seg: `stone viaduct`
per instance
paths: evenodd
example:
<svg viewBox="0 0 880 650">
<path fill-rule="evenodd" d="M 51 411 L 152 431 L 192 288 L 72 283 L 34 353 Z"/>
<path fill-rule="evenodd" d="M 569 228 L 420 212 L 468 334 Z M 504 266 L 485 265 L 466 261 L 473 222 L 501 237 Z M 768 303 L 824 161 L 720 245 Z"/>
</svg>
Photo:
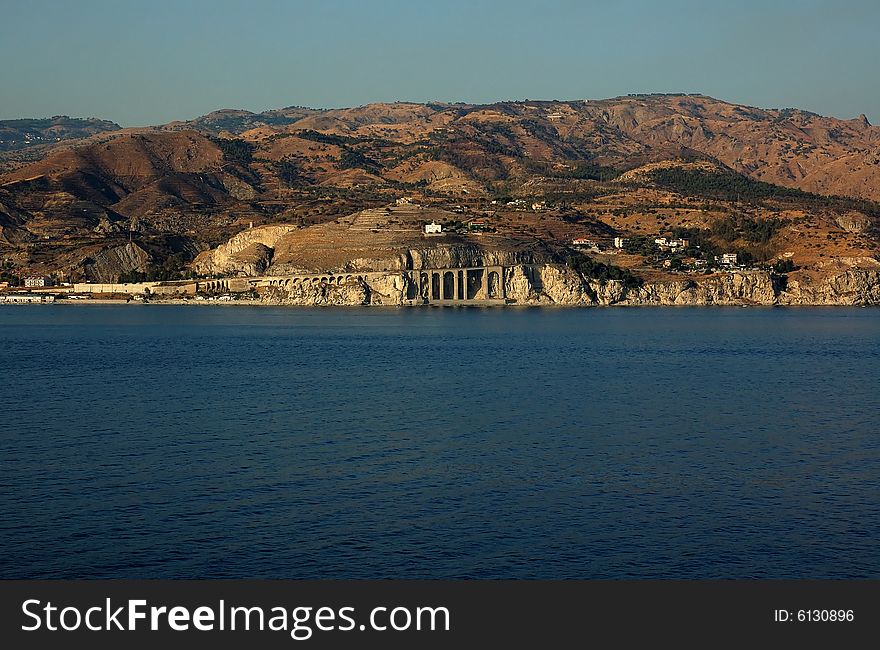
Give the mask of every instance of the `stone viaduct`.
<svg viewBox="0 0 880 650">
<path fill-rule="evenodd" d="M 506 266 L 410 269 L 398 271 L 303 274 L 281 276 L 269 276 L 245 279 L 251 288 L 270 287 L 291 288 L 310 285 L 339 285 L 354 281 L 367 282 L 398 273 L 405 275 L 409 280 L 409 290 L 405 299 L 410 304 L 431 304 L 484 303 L 503 304 L 506 298 L 504 286 Z M 228 280 L 210 280 L 198 283 L 200 290 L 234 290 L 227 284 Z"/>
<path fill-rule="evenodd" d="M 413 286 L 418 288 L 417 299 L 425 303 L 490 302 L 504 302 L 506 297 L 504 288 L 505 266 L 485 266 L 483 267 L 447 268 L 439 269 L 423 269 L 407 271 Z"/>
</svg>

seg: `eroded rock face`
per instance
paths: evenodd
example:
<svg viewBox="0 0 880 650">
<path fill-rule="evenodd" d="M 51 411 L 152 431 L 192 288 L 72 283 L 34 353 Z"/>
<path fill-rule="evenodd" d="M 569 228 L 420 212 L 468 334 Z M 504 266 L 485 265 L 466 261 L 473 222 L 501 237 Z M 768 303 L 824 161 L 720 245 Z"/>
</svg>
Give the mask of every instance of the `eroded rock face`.
<svg viewBox="0 0 880 650">
<path fill-rule="evenodd" d="M 84 266 L 87 277 L 91 280 L 98 282 L 116 282 L 121 274 L 135 271 L 143 273 L 147 271 L 151 260 L 149 253 L 132 242 L 124 245 L 102 251 L 94 255 Z"/>
<path fill-rule="evenodd" d="M 521 304 L 590 305 L 596 303 L 595 291 L 579 274 L 569 267 L 558 265 L 523 266 L 518 265 L 508 269 L 505 280 L 505 290 L 507 298 Z"/>
<path fill-rule="evenodd" d="M 565 265 L 517 265 L 508 267 L 505 274 L 505 293 L 508 303 L 520 305 L 554 306 L 662 306 L 758 305 L 880 305 L 880 270 L 851 269 L 831 276 L 814 278 L 809 275 L 776 276 L 764 271 L 740 271 L 668 281 L 647 282 L 637 287 L 628 287 L 619 281 L 602 282 L 586 279 Z M 389 271 L 339 283 L 311 281 L 266 289 L 263 299 L 268 303 L 312 306 L 331 305 L 378 305 L 397 306 L 418 303 L 411 300 L 418 294 L 406 272 Z"/>
<path fill-rule="evenodd" d="M 880 305 L 880 274 L 877 270 L 851 269 L 832 275 L 815 279 L 805 273 L 789 279 L 779 298 L 779 303 L 789 305 Z"/>
<path fill-rule="evenodd" d="M 263 297 L 263 301 L 269 304 L 296 305 L 305 306 L 352 306 L 369 304 L 370 290 L 364 281 L 354 280 L 340 285 L 332 285 L 325 283 L 308 283 L 298 284 L 287 287 L 269 287 Z"/>
<path fill-rule="evenodd" d="M 267 269 L 272 259 L 276 242 L 285 234 L 298 228 L 292 225 L 278 225 L 274 226 L 263 226 L 242 231 L 217 248 L 200 254 L 193 262 L 193 269 L 198 273 L 208 275 L 259 275 Z"/>
<path fill-rule="evenodd" d="M 871 221 L 866 217 L 859 213 L 848 213 L 837 217 L 836 222 L 839 227 L 848 232 L 857 233 L 865 232 L 864 231 L 871 227 Z"/>
<path fill-rule="evenodd" d="M 600 282 L 583 278 L 567 267 L 546 265 L 539 267 L 516 266 L 508 269 L 505 287 L 508 298 L 519 304 L 548 305 L 670 305 L 880 305 L 880 270 L 853 269 L 815 279 L 803 274 L 788 278 L 761 271 L 742 271 L 671 281 L 646 282 L 641 287 L 626 287 L 619 281 Z"/>
<path fill-rule="evenodd" d="M 250 185 L 230 174 L 223 174 L 220 179 L 225 189 L 236 199 L 248 201 L 254 199 L 257 195 L 255 189 Z"/>
<path fill-rule="evenodd" d="M 777 303 L 777 293 L 773 277 L 768 272 L 733 272 L 696 279 L 646 283 L 641 287 L 628 291 L 622 302 L 631 305 L 773 305 Z"/>
<path fill-rule="evenodd" d="M 507 270 L 505 281 L 505 293 L 509 300 L 515 301 L 518 303 L 535 303 L 539 301 L 540 295 L 534 281 L 528 268 L 523 266 L 515 266 Z"/>
<path fill-rule="evenodd" d="M 262 275 L 270 265 L 274 253 L 274 249 L 259 242 L 254 242 L 243 249 L 228 256 L 223 264 L 230 272 L 248 276 L 255 276 Z"/>
<path fill-rule="evenodd" d="M 390 272 L 377 276 L 371 276 L 369 280 L 356 278 L 337 284 L 322 281 L 295 283 L 285 286 L 275 286 L 267 288 L 263 296 L 263 301 L 270 304 L 276 304 L 310 306 L 344 306 L 373 305 L 398 306 L 403 304 L 411 290 L 409 278 L 404 273 Z"/>
<path fill-rule="evenodd" d="M 376 305 L 402 305 L 408 294 L 410 283 L 408 276 L 402 273 L 388 273 L 374 279 L 370 279 L 368 284 L 365 282 L 369 288 L 369 304 Z"/>
<path fill-rule="evenodd" d="M 515 266 L 508 270 L 505 288 L 508 298 L 522 304 L 543 305 L 738 305 L 749 304 L 772 305 L 777 303 L 776 283 L 769 273 L 757 272 L 736 272 L 696 279 L 686 279 L 663 282 L 647 282 L 639 287 L 627 287 L 616 279 L 605 282 L 584 279 L 576 271 L 564 266 L 547 264 L 533 267 Z"/>
</svg>

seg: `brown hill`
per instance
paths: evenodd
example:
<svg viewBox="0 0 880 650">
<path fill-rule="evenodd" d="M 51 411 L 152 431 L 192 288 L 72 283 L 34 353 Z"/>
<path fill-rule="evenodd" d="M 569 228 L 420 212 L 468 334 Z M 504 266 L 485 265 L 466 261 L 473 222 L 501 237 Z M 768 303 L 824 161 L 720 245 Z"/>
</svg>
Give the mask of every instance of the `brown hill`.
<svg viewBox="0 0 880 650">
<path fill-rule="evenodd" d="M 247 206 L 241 206 L 233 194 L 254 193 L 250 185 L 233 174 L 247 178 L 251 172 L 225 160 L 220 147 L 196 132 L 122 134 L 107 142 L 74 149 L 62 150 L 38 162 L 0 178 L 0 247 L 4 247 L 8 259 L 19 260 L 31 266 L 41 264 L 55 266 L 59 258 L 70 273 L 86 265 L 95 252 L 120 247 L 136 237 L 145 248 L 154 248 L 158 261 L 177 251 L 190 257 L 203 247 L 224 239 L 241 227 L 229 210 L 236 205 L 243 224 L 248 212 Z"/>
<path fill-rule="evenodd" d="M 702 96 L 663 96 L 646 95 L 595 101 L 503 103 L 486 106 L 434 104 L 375 104 L 357 108 L 322 111 L 284 125 L 268 125 L 257 132 L 240 131 L 242 137 L 256 141 L 314 132 L 347 140 L 334 142 L 358 150 L 370 150 L 374 161 L 387 164 L 409 159 L 414 170 L 424 161 L 439 160 L 455 166 L 469 178 L 484 182 L 524 177 L 541 172 L 546 165 L 575 171 L 579 162 L 590 161 L 624 170 L 649 162 L 681 157 L 715 160 L 751 178 L 822 194 L 833 194 L 880 200 L 880 130 L 863 119 L 841 120 L 792 109 L 767 110 L 735 105 Z"/>
<path fill-rule="evenodd" d="M 761 109 L 733 104 L 699 95 L 636 95 L 604 100 L 507 102 L 490 105 L 386 103 L 330 110 L 293 107 L 260 113 L 226 109 L 191 120 L 152 128 L 161 131 L 197 131 L 206 136 L 242 137 L 253 141 L 311 131 L 355 140 L 359 148 L 391 143 L 391 153 L 399 158 L 418 156 L 421 161 L 440 159 L 459 166 L 472 178 L 490 180 L 534 173 L 536 165 L 549 163 L 567 165 L 588 160 L 625 170 L 650 162 L 679 157 L 714 159 L 751 178 L 823 194 L 834 194 L 880 200 L 880 127 L 871 126 L 863 116 L 847 121 L 793 109 Z M 144 128 L 121 130 L 117 134 L 150 132 Z"/>
</svg>

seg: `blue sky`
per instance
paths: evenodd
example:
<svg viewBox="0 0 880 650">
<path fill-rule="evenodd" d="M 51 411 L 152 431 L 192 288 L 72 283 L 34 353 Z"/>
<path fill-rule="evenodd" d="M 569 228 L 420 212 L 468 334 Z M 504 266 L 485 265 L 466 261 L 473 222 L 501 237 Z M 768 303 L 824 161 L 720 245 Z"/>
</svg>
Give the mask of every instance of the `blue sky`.
<svg viewBox="0 0 880 650">
<path fill-rule="evenodd" d="M 488 1 L 199 0 L 0 0 L 0 119 L 62 115 L 107 117 L 126 126 L 164 123 L 228 107 L 258 111 L 292 105 L 323 107 L 354 106 L 376 101 L 450 101 L 487 102 L 499 100 L 604 98 L 634 92 L 701 92 L 724 100 L 764 107 L 796 107 L 849 119 L 864 112 L 874 124 L 880 123 L 880 84 L 877 80 L 880 49 L 880 0 L 737 0 L 638 0 L 507 2 Z"/>
</svg>

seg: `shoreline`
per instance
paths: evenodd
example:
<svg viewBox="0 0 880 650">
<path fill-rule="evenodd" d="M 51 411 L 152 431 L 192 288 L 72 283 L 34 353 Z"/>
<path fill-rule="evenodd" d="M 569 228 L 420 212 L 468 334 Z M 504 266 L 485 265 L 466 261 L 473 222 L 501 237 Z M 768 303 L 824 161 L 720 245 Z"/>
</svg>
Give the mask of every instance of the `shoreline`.
<svg viewBox="0 0 880 650">
<path fill-rule="evenodd" d="M 202 280 L 188 285 L 170 284 L 148 288 L 141 284 L 85 285 L 89 292 L 76 285 L 72 289 L 45 289 L 34 293 L 58 303 L 113 304 L 237 305 L 307 307 L 495 307 L 669 307 L 686 306 L 703 307 L 722 306 L 745 307 L 796 306 L 880 306 L 880 270 L 850 269 L 819 278 L 806 272 L 780 276 L 764 271 L 737 271 L 698 279 L 644 280 L 636 284 L 618 280 L 597 280 L 561 264 L 519 265 L 507 267 L 485 267 L 461 270 L 444 272 L 441 287 L 439 271 L 414 276 L 414 271 L 391 271 L 366 273 L 362 276 L 274 276 L 228 279 Z M 34 303 L 43 301 L 35 294 Z"/>
<path fill-rule="evenodd" d="M 7 305 L 19 307 L 24 306 L 47 306 L 56 305 L 79 306 L 164 306 L 223 307 L 267 307 L 305 309 L 417 309 L 518 309 L 606 309 L 613 308 L 644 309 L 667 308 L 679 309 L 686 308 L 757 308 L 761 309 L 780 308 L 880 308 L 877 304 L 826 303 L 818 304 L 736 303 L 675 304 L 657 303 L 629 304 L 625 303 L 599 304 L 581 304 L 547 303 L 534 304 L 522 303 L 498 304 L 405 304 L 401 305 L 379 304 L 312 304 L 276 303 L 254 300 L 211 301 L 207 300 L 187 300 L 177 299 L 146 301 L 138 301 L 118 299 L 76 300 L 58 299 L 52 302 L 38 303 L 0 303 L 0 307 Z"/>
</svg>

